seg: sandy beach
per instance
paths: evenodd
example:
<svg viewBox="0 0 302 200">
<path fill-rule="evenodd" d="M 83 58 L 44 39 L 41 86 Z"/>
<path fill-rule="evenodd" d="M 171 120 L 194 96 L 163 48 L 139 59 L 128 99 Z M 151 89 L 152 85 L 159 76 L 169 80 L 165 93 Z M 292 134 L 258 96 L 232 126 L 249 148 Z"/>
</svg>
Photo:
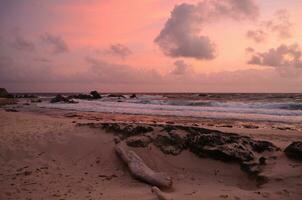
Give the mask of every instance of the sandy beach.
<svg viewBox="0 0 302 200">
<path fill-rule="evenodd" d="M 163 153 L 158 147 L 151 143 L 146 147 L 128 147 L 137 153 L 148 166 L 155 171 L 166 172 L 173 180 L 173 187 L 162 191 L 167 199 L 252 199 L 302 199 L 302 162 L 288 159 L 283 152 L 284 148 L 292 142 L 302 140 L 302 133 L 298 130 L 282 130 L 269 127 L 262 127 L 255 129 L 236 126 L 223 126 L 224 122 L 219 122 L 196 119 L 166 117 L 97 113 L 73 112 L 54 109 L 37 108 L 35 104 L 26 106 L 20 103 L 13 106 L 19 112 L 12 112 L 3 108 L 0 111 L 0 188 L 1 192 L 0 199 L 136 199 L 157 200 L 156 195 L 151 192 L 151 186 L 136 179 L 130 173 L 127 167 L 114 151 L 116 134 L 92 124 L 105 123 L 128 124 L 153 127 L 151 134 L 161 134 L 159 127 L 182 125 L 189 127 L 201 127 L 239 134 L 243 136 L 249 136 L 256 140 L 268 140 L 281 149 L 268 154 L 269 158 L 261 173 L 267 180 L 261 184 L 241 169 L 239 164 L 232 162 L 226 162 L 210 158 L 200 158 L 188 150 L 184 150 L 177 155 Z"/>
</svg>

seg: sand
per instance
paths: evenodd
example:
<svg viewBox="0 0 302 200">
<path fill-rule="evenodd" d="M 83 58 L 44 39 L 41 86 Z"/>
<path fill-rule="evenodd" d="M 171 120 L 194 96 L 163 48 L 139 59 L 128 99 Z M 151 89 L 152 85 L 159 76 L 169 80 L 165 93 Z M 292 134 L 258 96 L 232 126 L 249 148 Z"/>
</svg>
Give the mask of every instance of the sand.
<svg viewBox="0 0 302 200">
<path fill-rule="evenodd" d="M 154 200 L 158 198 L 151 191 L 151 186 L 134 179 L 123 162 L 119 159 L 114 151 L 114 135 L 103 130 L 76 126 L 76 122 L 92 122 L 113 121 L 136 122 L 153 124 L 158 123 L 180 123 L 217 129 L 227 132 L 234 132 L 244 135 L 248 135 L 257 139 L 263 139 L 271 141 L 282 149 L 288 145 L 291 141 L 302 140 L 302 134 L 300 130 L 287 131 L 276 129 L 272 127 L 261 127 L 256 129 L 244 128 L 238 126 L 228 127 L 223 127 L 219 124 L 214 126 L 208 124 L 214 122 L 183 119 L 177 119 L 173 121 L 173 117 L 139 116 L 93 113 L 71 113 L 66 111 L 26 108 L 19 106 L 19 112 L 7 112 L 0 107 L 0 199 L 124 199 Z M 146 148 L 132 148 L 135 152 L 139 154 L 148 166 L 157 171 L 163 171 L 173 177 L 174 183 L 173 188 L 164 192 L 169 198 L 177 200 L 190 199 L 233 199 L 237 200 L 268 199 L 302 199 L 302 162 L 291 160 L 286 157 L 282 151 L 276 153 L 275 161 L 267 165 L 263 173 L 269 178 L 269 182 L 260 186 L 245 173 L 240 168 L 238 164 L 230 163 L 204 158 L 199 158 L 190 152 L 186 151 L 177 156 L 165 155 L 153 145 Z"/>
</svg>

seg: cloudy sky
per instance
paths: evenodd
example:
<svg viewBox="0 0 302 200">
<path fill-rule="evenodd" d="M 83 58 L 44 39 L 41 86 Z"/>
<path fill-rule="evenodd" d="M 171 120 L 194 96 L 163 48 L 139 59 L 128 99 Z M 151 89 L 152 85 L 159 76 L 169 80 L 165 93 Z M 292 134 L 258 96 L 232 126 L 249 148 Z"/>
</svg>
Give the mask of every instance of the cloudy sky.
<svg viewBox="0 0 302 200">
<path fill-rule="evenodd" d="M 0 0 L 0 86 L 14 92 L 83 92 L 95 89 L 106 92 L 302 92 L 302 0 L 296 0 L 132 0 L 22 0 Z"/>
</svg>

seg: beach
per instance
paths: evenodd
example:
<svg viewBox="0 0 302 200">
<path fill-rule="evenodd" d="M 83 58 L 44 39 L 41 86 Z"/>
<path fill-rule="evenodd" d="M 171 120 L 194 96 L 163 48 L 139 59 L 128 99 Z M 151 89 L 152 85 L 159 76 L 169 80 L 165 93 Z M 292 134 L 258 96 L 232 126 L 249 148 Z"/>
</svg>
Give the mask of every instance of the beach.
<svg viewBox="0 0 302 200">
<path fill-rule="evenodd" d="M 283 151 L 291 142 L 302 141 L 302 133 L 298 126 L 290 126 L 279 123 L 240 121 L 229 119 L 221 119 L 195 118 L 183 116 L 168 116 L 158 115 L 97 112 L 90 112 L 53 108 L 43 108 L 37 103 L 27 103 L 28 99 L 20 99 L 17 104 L 0 107 L 0 153 L 0 188 L 1 192 L 0 199 L 147 199 L 159 199 L 151 190 L 151 185 L 134 178 L 125 164 L 114 151 L 117 143 L 125 141 L 129 144 L 128 148 L 133 151 L 153 170 L 166 173 L 173 179 L 173 187 L 161 190 L 167 199 L 283 199 L 302 199 L 302 162 L 288 158 Z M 272 143 L 276 149 L 260 154 L 266 158 L 266 163 L 256 177 L 242 170 L 242 163 L 225 161 L 220 159 L 214 159 L 210 156 L 200 157 L 191 150 L 184 148 L 179 150 L 173 146 L 166 148 L 165 143 L 159 145 L 155 142 L 145 143 L 140 137 L 165 134 L 171 135 L 170 129 L 174 129 L 173 134 L 182 134 L 188 130 L 203 130 L 221 131 L 216 134 L 239 134 L 238 138 L 247 136 L 253 141 L 264 140 Z M 152 131 L 138 135 L 123 136 L 126 129 L 121 127 L 130 125 L 135 129 L 139 126 L 142 131 L 151 127 Z M 117 125 L 120 129 L 111 129 Z M 283 127 L 296 127 L 291 129 Z"/>
</svg>

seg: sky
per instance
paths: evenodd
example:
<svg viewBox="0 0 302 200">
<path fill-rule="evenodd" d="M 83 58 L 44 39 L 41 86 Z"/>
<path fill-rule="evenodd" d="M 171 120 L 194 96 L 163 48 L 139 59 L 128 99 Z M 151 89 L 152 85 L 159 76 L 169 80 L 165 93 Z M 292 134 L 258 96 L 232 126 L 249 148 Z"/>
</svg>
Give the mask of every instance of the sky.
<svg viewBox="0 0 302 200">
<path fill-rule="evenodd" d="M 92 90 L 103 92 L 302 92 L 302 0 L 154 0 L 22 0 L 0 0 L 0 86 L 12 92 L 86 92 Z"/>
</svg>

